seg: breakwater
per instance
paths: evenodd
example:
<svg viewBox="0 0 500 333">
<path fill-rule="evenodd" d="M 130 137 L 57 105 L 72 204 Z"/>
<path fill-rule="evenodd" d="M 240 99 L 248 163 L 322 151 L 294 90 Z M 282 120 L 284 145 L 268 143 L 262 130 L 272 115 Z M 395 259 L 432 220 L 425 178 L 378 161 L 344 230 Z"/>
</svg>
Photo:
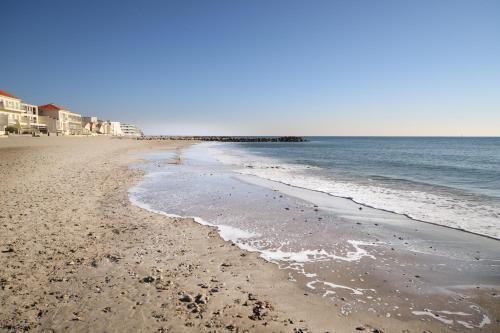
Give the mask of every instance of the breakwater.
<svg viewBox="0 0 500 333">
<path fill-rule="evenodd" d="M 296 136 L 265 137 L 256 137 L 234 136 L 169 136 L 161 135 L 159 136 L 143 136 L 136 138 L 139 140 L 181 140 L 204 141 L 231 142 L 303 142 L 307 141 L 304 137 Z"/>
</svg>

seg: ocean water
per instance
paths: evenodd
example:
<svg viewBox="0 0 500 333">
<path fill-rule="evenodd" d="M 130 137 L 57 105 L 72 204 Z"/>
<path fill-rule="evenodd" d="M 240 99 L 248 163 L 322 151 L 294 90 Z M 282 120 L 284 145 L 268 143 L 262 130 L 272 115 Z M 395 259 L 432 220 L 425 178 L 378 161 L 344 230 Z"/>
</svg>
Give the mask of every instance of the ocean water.
<svg viewBox="0 0 500 333">
<path fill-rule="evenodd" d="M 405 138 L 365 137 L 310 137 L 307 143 L 251 143 L 216 145 L 212 147 L 214 156 L 222 162 L 234 166 L 240 172 L 291 185 L 351 199 L 359 203 L 405 215 L 414 219 L 468 231 L 500 239 L 500 138 L 425 138 L 409 137 Z"/>
<path fill-rule="evenodd" d="M 295 281 L 308 291 L 343 304 L 339 311 L 346 316 L 353 312 L 369 312 L 378 315 L 393 315 L 405 319 L 415 319 L 422 315 L 458 328 L 479 328 L 490 324 L 490 313 L 466 294 L 480 285 L 492 295 L 498 295 L 500 276 L 499 218 L 500 210 L 499 181 L 499 139 L 369 138 L 311 138 L 307 143 L 261 143 L 257 144 L 207 143 L 198 144 L 179 152 L 162 152 L 141 156 L 149 162 L 139 166 L 147 173 L 142 181 L 129 190 L 129 198 L 136 205 L 153 212 L 170 216 L 193 217 L 197 222 L 215 227 L 223 238 L 246 250 L 259 252 L 260 256 L 287 271 L 290 280 Z M 429 301 L 428 295 L 440 293 L 440 297 Z"/>
</svg>

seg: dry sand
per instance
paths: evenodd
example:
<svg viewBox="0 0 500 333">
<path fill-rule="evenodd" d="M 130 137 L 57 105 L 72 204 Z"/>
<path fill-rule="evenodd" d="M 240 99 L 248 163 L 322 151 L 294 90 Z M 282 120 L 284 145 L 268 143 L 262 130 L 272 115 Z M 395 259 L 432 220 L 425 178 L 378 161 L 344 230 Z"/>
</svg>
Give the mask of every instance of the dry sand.
<svg viewBox="0 0 500 333">
<path fill-rule="evenodd" d="M 75 137 L 11 137 L 0 141 L 0 268 L 0 332 L 31 331 L 64 332 L 354 332 L 449 332 L 444 326 L 419 320 L 403 322 L 396 319 L 353 315 L 346 318 L 339 313 L 339 306 L 316 295 L 309 295 L 296 284 L 287 280 L 287 275 L 273 264 L 265 262 L 254 253 L 245 253 L 232 244 L 223 241 L 212 228 L 197 224 L 189 219 L 174 219 L 148 212 L 130 204 L 126 190 L 141 178 L 141 171 L 127 167 L 136 158 L 130 153 L 162 149 L 182 149 L 188 142 L 156 142 L 98 137 L 81 138 Z"/>
</svg>

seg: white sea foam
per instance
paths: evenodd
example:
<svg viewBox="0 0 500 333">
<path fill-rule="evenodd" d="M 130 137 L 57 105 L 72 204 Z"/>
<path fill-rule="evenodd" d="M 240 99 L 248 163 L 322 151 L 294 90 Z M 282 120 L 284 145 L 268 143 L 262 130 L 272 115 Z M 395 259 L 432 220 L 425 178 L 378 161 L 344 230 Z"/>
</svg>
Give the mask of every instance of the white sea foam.
<svg viewBox="0 0 500 333">
<path fill-rule="evenodd" d="M 419 190 L 410 190 L 391 188 L 374 185 L 349 182 L 312 175 L 308 171 L 317 168 L 304 165 L 285 163 L 270 158 L 253 155 L 241 150 L 234 150 L 220 149 L 220 145 L 212 145 L 208 147 L 211 151 L 211 155 L 224 164 L 229 164 L 234 166 L 238 173 L 256 176 L 266 179 L 294 186 L 321 192 L 340 197 L 350 198 L 361 204 L 405 215 L 418 220 L 438 224 L 457 229 L 462 229 L 500 239 L 500 208 L 480 203 L 473 203 L 437 193 L 431 193 Z"/>
<path fill-rule="evenodd" d="M 435 311 L 428 309 L 424 309 L 424 311 L 412 311 L 412 314 L 419 316 L 428 316 L 443 323 L 448 325 L 452 325 L 456 323 L 470 329 L 475 328 L 481 328 L 486 325 L 491 324 L 490 318 L 485 314 L 475 305 L 471 305 L 471 309 L 481 315 L 481 320 L 475 324 L 472 320 L 468 320 L 468 321 L 456 318 L 452 318 L 454 317 L 465 318 L 473 316 L 471 313 L 460 312 L 446 311 L 448 310 Z"/>
<path fill-rule="evenodd" d="M 244 239 L 247 239 L 260 236 L 259 234 L 250 232 L 237 228 L 231 226 L 223 225 L 218 225 L 218 227 L 219 233 L 222 238 L 227 241 L 237 242 Z"/>
<path fill-rule="evenodd" d="M 374 259 L 376 258 L 366 250 L 359 246 L 369 246 L 375 244 L 354 240 L 348 240 L 347 242 L 353 249 L 352 251 L 348 251 L 345 255 L 339 255 L 325 251 L 324 249 L 296 251 L 292 252 L 288 251 L 283 251 L 280 249 L 264 250 L 260 250 L 262 257 L 269 261 L 283 261 L 297 263 L 316 262 L 320 261 L 333 260 L 349 261 L 347 262 L 358 261 L 365 256 Z"/>
<path fill-rule="evenodd" d="M 316 289 L 315 285 L 318 284 L 323 284 L 323 285 L 332 289 L 343 289 L 350 290 L 353 295 L 363 295 L 365 291 L 369 291 L 374 292 L 376 291 L 373 289 L 353 288 L 348 286 L 336 284 L 331 282 L 324 281 L 318 280 L 314 280 L 307 283 L 306 286 L 311 289 L 314 290 Z M 323 297 L 325 297 L 331 294 L 335 294 L 335 291 L 331 290 L 326 290 L 323 295 Z"/>
</svg>

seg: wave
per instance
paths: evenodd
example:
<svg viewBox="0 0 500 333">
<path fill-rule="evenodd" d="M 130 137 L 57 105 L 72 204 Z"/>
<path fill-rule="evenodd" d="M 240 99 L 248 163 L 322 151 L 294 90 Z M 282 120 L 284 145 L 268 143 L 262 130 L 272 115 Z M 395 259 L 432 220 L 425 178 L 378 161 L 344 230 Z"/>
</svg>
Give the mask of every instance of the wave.
<svg viewBox="0 0 500 333">
<path fill-rule="evenodd" d="M 321 174 L 322 168 L 311 165 L 296 164 L 277 159 L 255 155 L 245 151 L 244 148 L 239 149 L 218 144 L 208 146 L 211 151 L 211 155 L 224 164 L 232 165 L 236 172 L 247 175 L 251 175 L 293 186 L 325 193 L 335 196 L 351 199 L 360 204 L 404 215 L 416 220 L 435 224 L 466 231 L 493 238 L 500 239 L 500 206 L 478 200 L 467 200 L 465 196 L 454 195 L 449 191 L 430 186 L 410 186 L 411 181 L 391 179 L 390 183 L 398 184 L 398 186 L 388 186 L 376 180 L 384 180 L 384 176 L 371 177 L 372 182 L 355 182 L 351 180 L 338 179 L 330 175 Z"/>
</svg>

